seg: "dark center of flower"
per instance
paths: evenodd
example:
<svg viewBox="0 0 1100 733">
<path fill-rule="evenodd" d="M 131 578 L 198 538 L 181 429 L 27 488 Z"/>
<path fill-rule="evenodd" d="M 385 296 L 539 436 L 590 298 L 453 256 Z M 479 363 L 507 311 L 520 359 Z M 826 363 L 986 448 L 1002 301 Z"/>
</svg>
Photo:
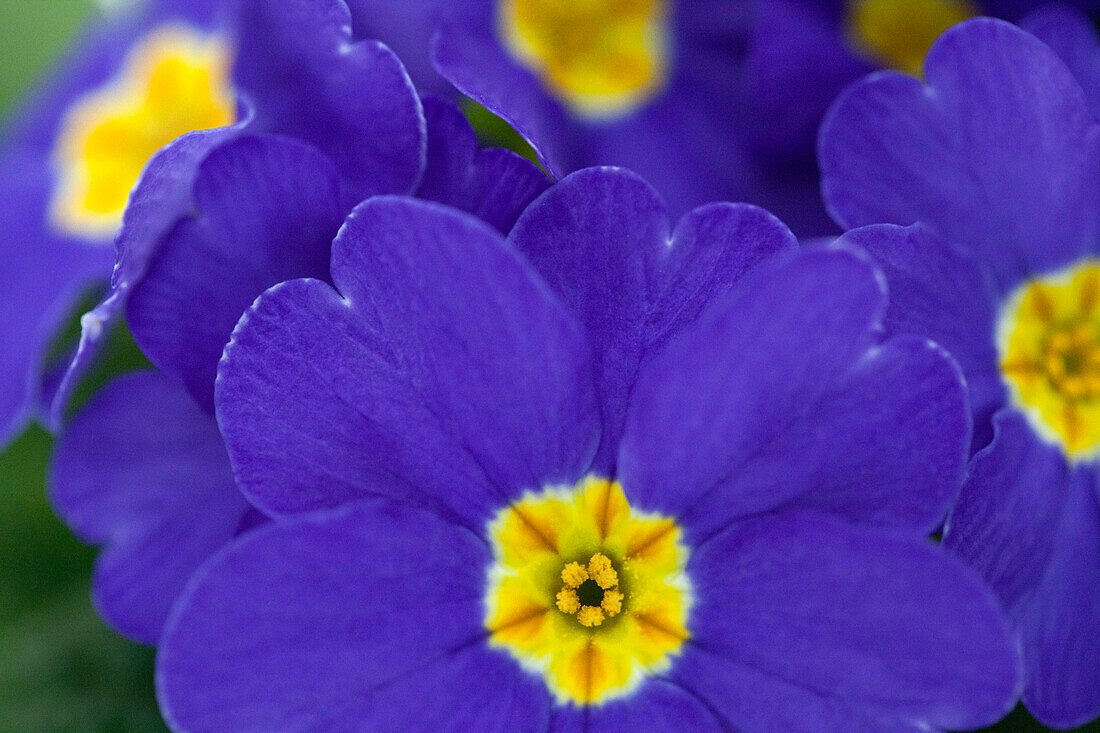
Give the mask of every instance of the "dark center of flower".
<svg viewBox="0 0 1100 733">
<path fill-rule="evenodd" d="M 582 605 L 586 606 L 599 607 L 604 599 L 605 592 L 595 580 L 590 579 L 583 582 L 576 590 L 578 599 Z"/>
</svg>

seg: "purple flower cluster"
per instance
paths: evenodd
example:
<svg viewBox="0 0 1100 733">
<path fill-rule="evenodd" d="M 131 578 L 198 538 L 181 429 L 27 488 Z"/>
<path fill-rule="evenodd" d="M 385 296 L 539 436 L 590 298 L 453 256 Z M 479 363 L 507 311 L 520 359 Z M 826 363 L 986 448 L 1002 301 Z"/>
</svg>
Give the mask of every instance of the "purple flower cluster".
<svg viewBox="0 0 1100 733">
<path fill-rule="evenodd" d="M 1092 5 L 952 0 L 165 0 L 141 3 L 94 26 L 16 116 L 0 151 L 1 439 L 35 418 L 57 431 L 48 490 L 56 511 L 83 540 L 104 546 L 91 583 L 97 610 L 120 634 L 157 647 L 157 697 L 174 731 L 949 731 L 995 724 L 1020 701 L 1045 725 L 1070 728 L 1100 717 L 1100 40 L 1087 15 Z M 73 413 L 72 394 L 116 322 L 123 321 L 154 368 L 119 376 Z M 477 103 L 508 122 L 533 148 L 540 164 L 482 143 L 462 112 Z M 90 286 L 100 302 L 81 317 L 81 338 L 59 354 L 54 340 Z"/>
</svg>

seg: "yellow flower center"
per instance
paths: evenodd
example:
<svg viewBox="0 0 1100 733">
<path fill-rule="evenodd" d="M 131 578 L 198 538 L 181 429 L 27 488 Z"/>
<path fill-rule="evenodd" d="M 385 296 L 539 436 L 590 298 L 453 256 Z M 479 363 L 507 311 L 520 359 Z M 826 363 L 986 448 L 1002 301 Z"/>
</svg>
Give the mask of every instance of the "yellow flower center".
<svg viewBox="0 0 1100 733">
<path fill-rule="evenodd" d="M 998 337 L 1002 372 L 1015 404 L 1024 412 L 1042 435 L 1062 446 L 1071 458 L 1094 457 L 1100 452 L 1100 314 L 1096 311 L 1100 300 L 1100 261 L 1088 260 L 1066 271 L 1026 283 L 1009 299 L 1001 319 Z"/>
<path fill-rule="evenodd" d="M 186 132 L 231 125 L 236 119 L 236 106 L 230 81 L 231 57 L 225 42 L 173 24 L 150 33 L 132 49 L 125 64 L 113 80 L 77 99 L 64 118 L 54 152 L 54 160 L 59 180 L 52 202 L 51 217 L 53 224 L 66 233 L 92 239 L 111 238 L 119 227 L 128 197 L 148 159 L 160 148 Z"/>
<path fill-rule="evenodd" d="M 878 63 L 917 76 L 921 75 L 924 58 L 936 39 L 951 26 L 978 15 L 980 10 L 972 3 L 965 0 L 851 0 L 847 16 L 848 33 L 855 46 Z"/>
<path fill-rule="evenodd" d="M 618 575 L 609 558 L 600 552 L 591 557 L 586 566 L 576 562 L 568 563 L 563 569 L 561 575 L 563 586 L 556 596 L 556 607 L 564 613 L 576 616 L 578 622 L 585 627 L 599 627 L 605 619 L 615 617 L 622 609 L 624 596 L 618 587 Z"/>
<path fill-rule="evenodd" d="M 486 626 L 491 644 L 506 649 L 526 668 L 543 676 L 552 692 L 562 703 L 591 704 L 627 694 L 646 676 L 665 670 L 690 635 L 686 626 L 692 595 L 684 570 L 687 559 L 678 524 L 670 518 L 632 511 L 619 483 L 590 477 L 571 489 L 549 489 L 528 496 L 501 511 L 489 527 L 496 557 L 488 581 Z"/>
<path fill-rule="evenodd" d="M 578 115 L 591 118 L 613 118 L 627 114 L 651 100 L 664 86 L 668 72 L 668 41 L 666 0 L 500 0 L 498 22 L 503 43 L 519 61 L 537 75 L 553 94 Z"/>
</svg>

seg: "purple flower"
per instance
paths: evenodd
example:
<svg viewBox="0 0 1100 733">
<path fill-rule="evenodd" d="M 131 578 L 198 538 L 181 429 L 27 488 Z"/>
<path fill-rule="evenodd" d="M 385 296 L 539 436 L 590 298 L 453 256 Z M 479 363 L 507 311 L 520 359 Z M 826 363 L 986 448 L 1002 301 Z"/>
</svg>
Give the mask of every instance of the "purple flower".
<svg viewBox="0 0 1100 733">
<path fill-rule="evenodd" d="M 107 545 L 96 565 L 92 582 L 93 601 L 101 616 L 126 637 L 147 643 L 156 643 L 172 604 L 195 569 L 239 532 L 262 520 L 236 488 L 223 443 L 214 420 L 171 379 L 150 371 L 120 377 L 100 391 L 66 428 L 55 449 L 50 478 L 52 503 L 76 535 L 88 543 Z"/>
<path fill-rule="evenodd" d="M 0 332 L 7 348 L 0 369 L 6 397 L 0 408 L 0 429 L 5 439 L 46 402 L 54 403 L 43 417 L 53 426 L 58 425 L 73 374 L 63 381 L 58 395 L 41 394 L 43 352 L 82 289 L 108 278 L 116 233 L 120 249 L 112 284 L 123 292 L 139 279 L 154 243 L 187 208 L 195 166 L 214 146 L 241 133 L 281 133 L 314 144 L 334 160 L 346 191 L 348 206 L 372 193 L 408 193 L 415 189 L 424 165 L 425 132 L 420 104 L 400 62 L 379 42 L 350 43 L 347 8 L 339 0 L 233 3 L 164 1 L 94 28 L 22 113 L 10 132 L 0 166 L 0 186 L 9 193 L 0 212 L 11 244 L 2 275 L 10 301 Z M 81 366 L 91 357 L 96 341 L 123 298 L 114 292 L 111 306 L 87 316 Z"/>
<path fill-rule="evenodd" d="M 792 234 L 762 209 L 722 203 L 693 210 L 673 228 L 653 189 L 619 169 L 591 169 L 569 176 L 527 208 L 507 239 L 481 221 L 448 207 L 401 197 L 375 197 L 355 209 L 332 246 L 331 282 L 291 280 L 268 290 L 241 319 L 219 368 L 215 402 L 235 475 L 248 500 L 279 519 L 235 541 L 196 573 L 169 620 L 157 660 L 160 697 L 167 720 L 177 729 L 646 730 L 922 730 L 979 726 L 1003 715 L 1016 696 L 1016 656 L 994 598 L 958 561 L 924 541 L 956 495 L 970 431 L 961 379 L 949 358 L 922 338 L 879 336 L 886 300 L 880 276 L 860 254 L 837 248 L 799 253 Z"/>
<path fill-rule="evenodd" d="M 122 307 L 137 343 L 162 374 L 127 377 L 114 384 L 64 431 L 52 471 L 51 496 L 58 513 L 86 540 L 107 545 L 93 582 L 93 592 L 103 616 L 124 634 L 155 644 L 170 606 L 191 572 L 240 528 L 255 525 L 258 515 L 236 491 L 212 411 L 216 365 L 239 317 L 263 290 L 288 278 L 311 277 L 327 280 L 331 245 L 357 191 L 335 158 L 294 137 L 233 130 L 212 140 L 199 134 L 178 139 L 160 153 L 134 195 L 124 231 L 137 234 L 120 238 L 120 264 L 106 304 L 85 319 L 87 325 Z M 509 151 L 479 150 L 472 129 L 448 101 L 410 97 L 415 109 L 413 129 L 427 128 L 416 159 L 425 158 L 411 184 L 419 196 L 456 205 L 507 232 L 525 205 L 550 184 L 538 168 Z M 165 208 L 145 192 L 168 181 L 173 203 Z M 167 433 L 164 441 L 142 439 L 143 431 Z M 179 464 L 191 464 L 189 479 L 181 484 Z M 98 332 L 88 336 L 83 354 L 91 354 Z"/>
<path fill-rule="evenodd" d="M 1027 682 L 1022 698 L 1035 717 L 1053 726 L 1074 726 L 1100 715 L 1100 498 L 1096 456 L 1100 453 L 1100 322 L 1091 292 L 1100 285 L 1100 130 L 1086 94 L 1057 55 L 1033 37 L 1000 21 L 974 20 L 949 31 L 930 52 L 926 66 L 927 85 L 898 74 L 874 75 L 840 97 L 823 125 L 820 146 L 826 200 L 838 221 L 850 228 L 882 222 L 901 226 L 871 226 L 849 232 L 843 240 L 864 247 L 880 263 L 890 284 L 891 302 L 884 324 L 888 333 L 913 333 L 933 338 L 953 353 L 967 377 L 976 430 L 970 474 L 945 530 L 943 543 L 980 571 L 1000 596 L 1023 643 Z M 1095 34 L 1067 32 L 1062 40 L 1078 44 L 1071 55 L 1083 62 L 1098 59 Z"/>
<path fill-rule="evenodd" d="M 767 207 L 791 223 L 799 235 L 825 234 L 834 231 L 819 203 L 816 174 L 809 148 L 767 159 L 749 146 L 744 127 L 754 119 L 746 87 L 746 52 L 752 39 L 754 4 L 719 0 L 672 1 L 654 0 L 568 4 L 514 0 L 468 0 L 442 22 L 431 53 L 437 70 L 461 91 L 508 121 L 536 149 L 545 168 L 556 176 L 593 164 L 625 165 L 653 181 L 675 215 L 713 200 L 747 200 Z"/>
<path fill-rule="evenodd" d="M 90 205 L 84 218 L 79 217 L 82 199 L 87 197 L 92 173 L 71 163 L 79 151 L 79 135 L 99 100 L 94 91 L 108 87 L 128 66 L 127 51 L 139 43 L 146 25 L 176 28 L 209 22 L 209 3 L 195 3 L 189 14 L 167 3 L 141 18 L 126 16 L 92 27 L 65 57 L 51 79 L 36 90 L 8 125 L 0 158 L 0 218 L 6 239 L 0 272 L 0 284 L 5 294 L 5 306 L 0 311 L 0 385 L 0 443 L 4 443 L 30 419 L 40 416 L 42 405 L 51 398 L 48 371 L 56 365 L 45 363 L 47 348 L 84 290 L 105 280 L 111 270 L 113 231 L 108 231 L 111 210 L 117 203 L 117 190 L 107 191 Z M 217 50 L 212 44 L 195 56 L 215 71 L 219 64 Z M 135 64 L 129 64 L 131 76 L 143 76 Z M 205 112 L 219 112 L 217 103 L 205 106 Z M 208 93 L 206 102 L 215 101 L 215 95 Z M 205 85 L 213 93 L 216 83 Z"/>
</svg>

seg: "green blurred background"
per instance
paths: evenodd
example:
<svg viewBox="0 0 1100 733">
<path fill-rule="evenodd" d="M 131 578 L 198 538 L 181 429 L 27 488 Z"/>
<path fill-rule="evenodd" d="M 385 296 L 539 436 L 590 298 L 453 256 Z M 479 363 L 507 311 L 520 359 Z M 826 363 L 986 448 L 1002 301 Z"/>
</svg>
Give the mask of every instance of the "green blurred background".
<svg viewBox="0 0 1100 733">
<path fill-rule="evenodd" d="M 164 731 L 153 696 L 153 650 L 121 639 L 101 623 L 91 607 L 88 588 L 95 552 L 77 541 L 51 513 L 44 489 L 52 438 L 38 427 L 29 429 L 0 458 L 0 733 L 63 731 L 67 732 Z M 6 117 L 32 82 L 47 70 L 58 52 L 96 11 L 92 0 L 0 0 L 0 116 Z M 114 333 L 103 362 L 77 396 L 78 402 L 112 374 L 140 366 L 145 362 L 125 332 Z M 519 147 L 518 138 L 482 110 L 470 109 L 471 117 L 489 141 Z M 1020 710 L 991 731 L 1044 731 Z M 1080 729 L 1100 732 L 1100 724 Z M 69 336 L 75 334 L 75 313 Z"/>
<path fill-rule="evenodd" d="M 32 427 L 0 457 L 0 732 L 165 731 L 153 696 L 152 649 L 127 642 L 102 624 L 92 609 L 87 588 L 95 551 L 79 543 L 51 513 L 44 490 L 51 439 L 42 429 Z M 96 10 L 91 0 L 0 0 L 0 115 L 6 117 L 32 82 L 49 68 L 57 53 Z M 142 364 L 139 354 L 124 336 L 115 334 L 106 360 L 113 372 Z M 105 380 L 108 369 L 99 368 L 84 391 Z"/>
</svg>

